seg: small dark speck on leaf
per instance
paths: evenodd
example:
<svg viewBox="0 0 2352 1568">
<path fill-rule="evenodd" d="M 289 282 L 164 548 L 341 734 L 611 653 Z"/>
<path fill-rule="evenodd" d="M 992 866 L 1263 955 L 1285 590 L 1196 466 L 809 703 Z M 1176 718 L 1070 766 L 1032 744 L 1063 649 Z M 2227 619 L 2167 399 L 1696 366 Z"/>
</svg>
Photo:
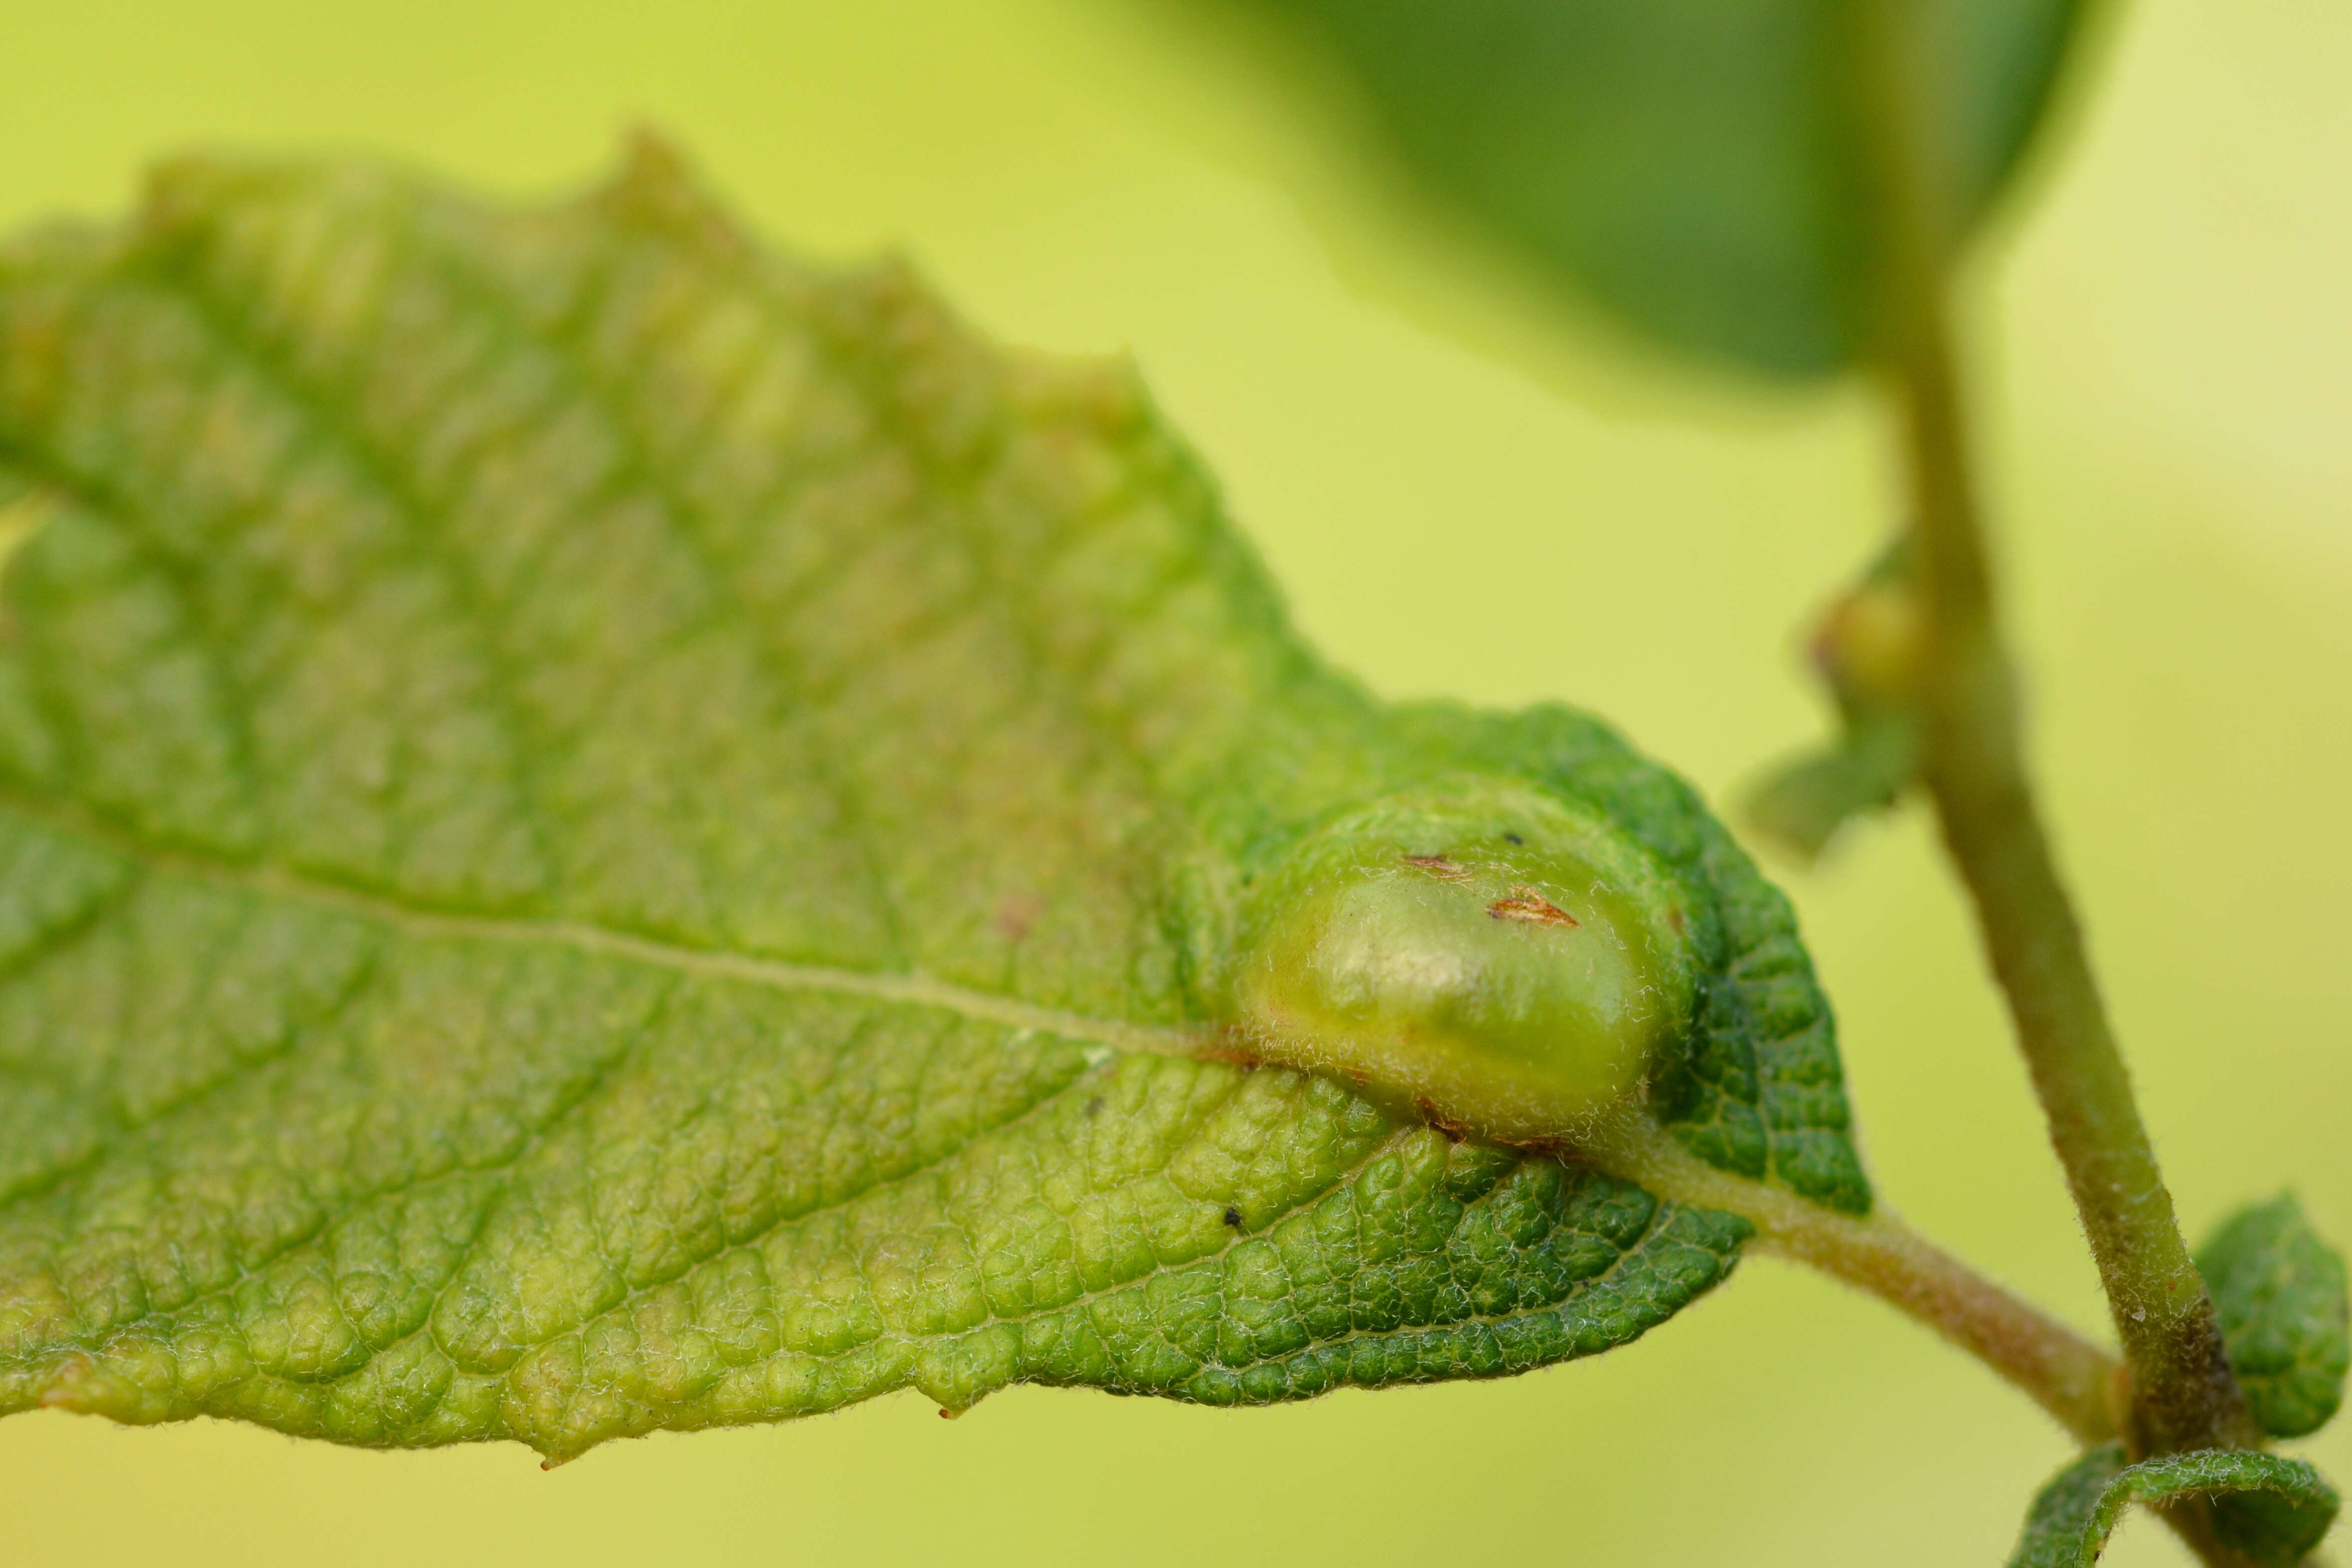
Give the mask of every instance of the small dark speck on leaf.
<svg viewBox="0 0 2352 1568">
<path fill-rule="evenodd" d="M 1237 1208 L 1229 1206 L 1224 1209 L 1223 1218 L 1225 1225 L 1238 1229 L 1243 1224 L 1243 1217 Z"/>
<path fill-rule="evenodd" d="M 1099 1114 L 1103 1108 L 1104 1102 L 1102 1096 L 1097 1095 L 1089 1098 L 1086 1102 L 1084 1108 L 1085 1114 L 1090 1117 Z"/>
<path fill-rule="evenodd" d="M 1515 846 L 1523 846 L 1525 841 L 1520 835 L 1507 832 L 1504 837 L 1507 842 Z"/>
</svg>

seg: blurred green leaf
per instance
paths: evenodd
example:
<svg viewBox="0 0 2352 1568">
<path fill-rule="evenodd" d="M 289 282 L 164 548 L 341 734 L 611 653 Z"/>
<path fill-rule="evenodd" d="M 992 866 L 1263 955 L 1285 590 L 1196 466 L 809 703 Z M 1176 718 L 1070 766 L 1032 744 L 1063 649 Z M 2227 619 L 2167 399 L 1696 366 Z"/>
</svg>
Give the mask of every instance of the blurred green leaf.
<svg viewBox="0 0 2352 1568">
<path fill-rule="evenodd" d="M 2242 1210 L 2221 1225 L 2200 1250 L 2197 1261 L 2215 1304 L 2227 1352 L 2257 1422 L 2273 1436 L 2304 1436 L 2326 1425 L 2340 1406 L 2352 1342 L 2347 1336 L 2347 1273 L 2341 1256 L 2315 1232 L 2292 1193 Z"/>
<path fill-rule="evenodd" d="M 1874 331 L 1877 237 L 1856 79 L 1862 0 L 1245 0 L 1309 24 L 1360 82 L 1397 153 L 1432 185 L 1666 344 L 1781 376 L 1820 375 L 1864 359 Z M 1915 22 L 1927 91 L 1926 131 L 1948 179 L 1936 202 L 1964 233 L 1990 205 L 2032 136 L 2083 10 L 2081 0 L 1887 0 Z"/>
<path fill-rule="evenodd" d="M 1840 827 L 1855 817 L 1891 807 L 1915 780 L 1917 764 L 1916 724 L 1907 712 L 1869 714 L 1845 729 L 1834 749 L 1808 752 L 1780 765 L 1754 788 L 1748 799 L 1748 817 L 1756 831 L 1804 863 L 1816 859 Z"/>
<path fill-rule="evenodd" d="M 2131 1504 L 2158 1505 L 2194 1497 L 2212 1500 L 2217 1534 L 2258 1563 L 2298 1563 L 2325 1536 L 2339 1507 L 2336 1491 L 2305 1462 L 2257 1452 L 2212 1450 L 2163 1457 L 2127 1466 L 2123 1446 L 2117 1442 L 2091 1450 L 2060 1471 L 2037 1495 L 2008 1568 L 2092 1568 Z"/>
<path fill-rule="evenodd" d="M 46 515 L 46 498 L 19 479 L 0 469 L 0 570 L 5 570 L 10 554 L 29 537 Z"/>
<path fill-rule="evenodd" d="M 1395 792 L 1485 779 L 1572 803 L 1642 844 L 1683 888 L 1699 992 L 1692 1027 L 1652 1062 L 1652 1110 L 1703 1159 L 1846 1211 L 1867 1210 L 1829 1016 L 1787 907 L 1685 785 L 1580 712 L 1381 704 L 1306 650 L 1205 477 L 1121 367 L 1054 365 L 991 351 L 893 266 L 833 278 L 765 254 L 649 147 L 607 188 L 551 209 L 497 211 L 367 168 L 176 164 L 123 231 L 50 230 L 0 251 L 0 498 L 44 498 L 0 584 L 0 1412 L 46 1404 L 143 1422 L 215 1414 L 379 1447 L 512 1437 L 564 1457 L 614 1436 L 792 1416 L 915 1385 L 952 1410 L 1019 1380 L 1231 1404 L 1526 1369 L 1625 1343 L 1726 1277 L 1748 1226 L 1550 1158 L 1456 1142 L 1328 1080 L 1233 1062 L 1226 979 L 1244 890 L 1318 824 Z"/>
<path fill-rule="evenodd" d="M 1914 705 L 1921 633 L 1920 613 L 1914 595 L 1908 534 L 1885 548 L 1827 608 L 1808 637 L 1809 662 L 1837 704 L 1840 728 L 1833 744 L 1782 763 L 1748 793 L 1747 816 L 1753 829 L 1804 864 L 1814 860 L 1843 825 L 1860 816 L 1890 808 L 1916 780 L 1920 731 Z"/>
</svg>

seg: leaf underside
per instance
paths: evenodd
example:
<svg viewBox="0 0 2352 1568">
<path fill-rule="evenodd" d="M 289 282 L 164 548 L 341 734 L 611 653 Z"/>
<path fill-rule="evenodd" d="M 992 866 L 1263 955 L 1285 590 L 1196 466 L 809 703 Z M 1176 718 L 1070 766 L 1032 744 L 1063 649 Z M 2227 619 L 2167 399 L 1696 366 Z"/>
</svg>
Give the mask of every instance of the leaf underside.
<svg viewBox="0 0 2352 1568">
<path fill-rule="evenodd" d="M 2008 1568 L 2092 1568 L 2131 1505 L 2161 1505 L 2202 1499 L 2211 1507 L 2211 1525 L 2219 1537 L 2252 1563 L 2285 1565 L 2300 1563 L 2324 1538 L 2337 1510 L 2337 1495 L 2305 1461 L 2259 1452 L 2210 1450 L 2166 1456 L 2127 1465 L 2123 1444 L 2112 1443 L 2092 1449 L 2062 1469 L 2036 1496 Z"/>
<path fill-rule="evenodd" d="M 1522 779 L 1610 814 L 1686 881 L 1703 973 L 1696 1026 L 1655 1068 L 1652 1109 L 1702 1158 L 1849 1212 L 1867 1209 L 1829 1018 L 1786 907 L 1685 787 L 1580 713 L 1381 705 L 1305 651 L 1206 479 L 1121 369 L 1001 356 L 961 330 L 895 266 L 827 276 L 754 247 L 650 143 L 604 188 L 548 209 L 491 210 L 371 168 L 176 163 L 122 231 L 52 230 L 0 251 L 0 516 L 37 512 L 0 580 L 0 1414 L 45 1403 L 141 1422 L 214 1414 L 371 1446 L 512 1437 L 564 1457 L 614 1436 L 794 1416 L 911 1384 L 953 1409 L 1018 1380 L 1233 1404 L 1525 1369 L 1624 1343 L 1725 1277 L 1747 1227 L 1551 1158 L 1449 1140 L 1328 1081 L 1201 1057 L 1223 1040 L 1209 988 L 1249 879 L 1307 830 L 1367 798 L 1472 771 Z"/>
<path fill-rule="evenodd" d="M 1660 343 L 1775 375 L 1805 377 L 1843 369 L 1867 356 L 1878 317 L 1879 224 L 1859 80 L 1864 5 L 1801 0 L 1248 0 L 1310 25 L 1331 47 L 1405 164 L 1492 230 L 1571 279 Z M 1927 106 L 1928 152 L 1947 174 L 1939 203 L 1962 232 L 1983 216 L 2012 173 L 2042 115 L 2085 6 L 2078 0 L 1930 0 L 1898 9 L 1913 27 L 1920 79 L 1905 97 Z"/>
</svg>

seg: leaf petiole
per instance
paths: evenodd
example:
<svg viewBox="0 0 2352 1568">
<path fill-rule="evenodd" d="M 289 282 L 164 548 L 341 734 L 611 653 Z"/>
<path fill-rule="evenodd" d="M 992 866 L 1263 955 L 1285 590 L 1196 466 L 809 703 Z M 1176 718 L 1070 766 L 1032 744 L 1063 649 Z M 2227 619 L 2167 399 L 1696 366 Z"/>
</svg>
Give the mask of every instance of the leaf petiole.
<svg viewBox="0 0 2352 1568">
<path fill-rule="evenodd" d="M 1579 1154 L 1608 1172 L 1674 1201 L 1738 1215 L 1756 1227 L 1758 1245 L 1879 1297 L 1983 1363 L 2032 1398 L 2087 1447 L 2118 1436 L 2115 1396 L 2120 1366 L 2111 1354 L 1968 1267 L 1882 1209 L 1863 1216 L 1841 1214 L 1773 1185 L 1729 1173 L 1694 1156 L 1648 1115 L 1618 1119 L 1579 1142 Z"/>
</svg>

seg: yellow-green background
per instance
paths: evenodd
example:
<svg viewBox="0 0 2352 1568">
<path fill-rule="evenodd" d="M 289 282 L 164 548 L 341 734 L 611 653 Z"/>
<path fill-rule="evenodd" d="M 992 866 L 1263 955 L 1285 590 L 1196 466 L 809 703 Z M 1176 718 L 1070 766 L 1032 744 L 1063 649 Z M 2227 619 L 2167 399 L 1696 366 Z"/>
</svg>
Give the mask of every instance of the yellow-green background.
<svg viewBox="0 0 2352 1568">
<path fill-rule="evenodd" d="M 1852 390 L 1769 399 L 1648 368 L 1348 164 L 1276 81 L 1136 0 L 791 0 L 630 5 L 574 0 L 222 0 L 202 5 L 0 0 L 0 226 L 122 209 L 143 162 L 184 143 L 390 153 L 499 193 L 551 193 L 591 174 L 634 120 L 667 127 L 764 234 L 824 258 L 903 247 L 969 316 L 1003 339 L 1067 352 L 1128 351 L 1216 469 L 1316 641 L 1382 689 L 1508 703 L 1561 696 L 1601 710 L 1716 796 L 1821 724 L 1790 655 L 1790 628 L 1875 539 L 1892 488 L 1869 405 Z M 1971 301 L 1989 451 L 2053 811 L 2181 1211 L 2197 1232 L 2233 1203 L 2294 1184 L 2326 1227 L 2352 1229 L 2352 10 L 2337 0 L 2145 0 L 2109 31 L 2106 70 L 1999 235 Z M 1227 1414 L 1068 1392 L 1013 1390 L 950 1426 L 912 1394 L 799 1426 L 619 1444 L 548 1475 L 520 1447 L 371 1456 L 213 1424 L 135 1432 L 56 1414 L 0 1424 L 0 1561 L 8 1563 L 1559 1563 L 1994 1564 L 2063 1441 L 2028 1404 L 1881 1306 L 1768 1260 L 1636 1348 L 1508 1383 L 1339 1395 L 1305 1406 Z M 1958 906 L 1916 816 L 1859 834 L 1826 871 L 1789 878 L 1835 1003 L 1873 1168 L 1885 1199 L 1970 1258 L 2086 1325 L 2100 1321 L 2093 1278 Z M 2137 1524 L 2110 1561 L 2176 1562 L 2160 1531 Z M 2352 1480 L 2352 1430 L 2310 1450 Z"/>
</svg>

